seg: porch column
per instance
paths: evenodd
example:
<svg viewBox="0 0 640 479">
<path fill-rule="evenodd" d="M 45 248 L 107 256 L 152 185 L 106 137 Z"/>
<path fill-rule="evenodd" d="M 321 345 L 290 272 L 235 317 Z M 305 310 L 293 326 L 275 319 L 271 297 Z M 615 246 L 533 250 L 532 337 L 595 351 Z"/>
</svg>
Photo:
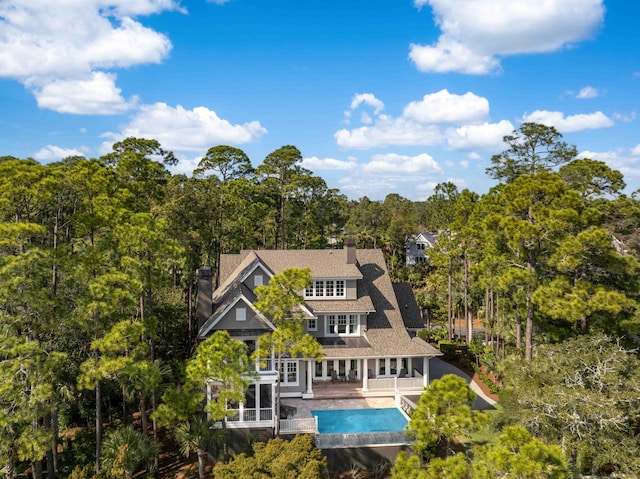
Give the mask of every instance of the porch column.
<svg viewBox="0 0 640 479">
<path fill-rule="evenodd" d="M 260 399 L 261 394 L 260 387 L 260 383 L 256 383 L 255 386 L 255 418 L 256 422 L 261 420 L 260 409 Z"/>
<path fill-rule="evenodd" d="M 423 386 L 426 388 L 429 384 L 429 359 L 431 359 L 427 356 L 423 356 Z"/>
<path fill-rule="evenodd" d="M 364 392 L 368 392 L 368 360 L 369 359 L 365 358 L 362 360 L 363 366 L 362 376 L 363 384 L 362 391 Z"/>
<path fill-rule="evenodd" d="M 313 379 L 313 360 L 307 360 L 307 370 L 306 377 L 307 383 L 306 392 L 302 395 L 303 399 L 312 399 L 314 396 L 312 383 Z"/>
<path fill-rule="evenodd" d="M 279 421 L 279 412 L 276 411 L 276 386 L 274 382 L 271 386 L 272 391 L 271 392 L 271 404 L 272 414 L 273 426 L 275 429 L 276 425 L 276 421 Z"/>
<path fill-rule="evenodd" d="M 407 376 L 410 377 L 414 377 L 413 374 L 412 357 L 408 357 L 407 360 Z"/>
</svg>

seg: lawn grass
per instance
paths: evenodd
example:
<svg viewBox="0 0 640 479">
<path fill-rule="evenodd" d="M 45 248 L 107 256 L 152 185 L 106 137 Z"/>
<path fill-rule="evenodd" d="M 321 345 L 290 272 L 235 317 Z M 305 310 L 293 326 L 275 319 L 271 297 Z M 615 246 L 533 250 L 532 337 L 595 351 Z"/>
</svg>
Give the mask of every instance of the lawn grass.
<svg viewBox="0 0 640 479">
<path fill-rule="evenodd" d="M 484 411 L 491 417 L 491 422 L 478 432 L 472 434 L 471 437 L 465 440 L 464 444 L 467 449 L 495 441 L 500 434 L 500 431 L 495 428 L 495 420 L 502 412 L 502 406 L 497 403 L 492 408 Z"/>
</svg>

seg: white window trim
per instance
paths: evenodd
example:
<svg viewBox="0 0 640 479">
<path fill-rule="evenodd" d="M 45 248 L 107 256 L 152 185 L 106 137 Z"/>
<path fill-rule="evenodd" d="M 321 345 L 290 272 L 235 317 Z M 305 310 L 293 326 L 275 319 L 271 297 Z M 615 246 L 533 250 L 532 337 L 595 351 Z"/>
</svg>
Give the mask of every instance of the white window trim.
<svg viewBox="0 0 640 479">
<path fill-rule="evenodd" d="M 325 337 L 329 336 L 336 337 L 355 337 L 360 336 L 361 320 L 361 316 L 358 314 L 329 314 L 324 316 L 324 331 Z M 346 316 L 346 328 L 345 333 L 338 333 L 337 329 L 338 327 L 338 316 Z M 355 332 L 351 333 L 349 332 L 351 320 L 357 320 Z M 330 321 L 332 318 L 335 322 L 334 327 L 330 329 Z"/>
<path fill-rule="evenodd" d="M 347 279 L 335 279 L 329 278 L 327 279 L 314 279 L 310 288 L 306 288 L 304 291 L 304 299 L 323 300 L 346 299 L 347 295 Z M 321 284 L 322 288 L 322 295 L 316 295 L 317 287 L 316 289 L 316 284 Z M 337 294 L 338 290 L 338 283 L 341 283 L 342 294 Z M 328 294 L 327 283 L 331 284 L 330 294 Z"/>
<path fill-rule="evenodd" d="M 255 275 L 254 276 L 254 287 L 263 286 L 264 284 L 264 276 L 261 274 L 257 274 Z"/>
<path fill-rule="evenodd" d="M 245 307 L 236 307 L 236 312 L 235 317 L 236 315 L 236 321 L 246 321 L 247 317 L 247 308 Z"/>
<path fill-rule="evenodd" d="M 298 360 L 290 359 L 282 359 L 281 366 L 282 370 L 280 372 L 280 385 L 287 387 L 295 387 L 299 386 L 300 380 L 300 366 Z M 296 371 L 296 378 L 295 382 L 288 382 L 288 368 L 290 364 L 295 365 Z"/>
<path fill-rule="evenodd" d="M 309 318 L 307 321 L 307 331 L 317 331 L 318 329 L 318 318 Z M 312 327 L 310 326 L 311 322 L 312 321 L 313 321 L 314 327 Z"/>
</svg>

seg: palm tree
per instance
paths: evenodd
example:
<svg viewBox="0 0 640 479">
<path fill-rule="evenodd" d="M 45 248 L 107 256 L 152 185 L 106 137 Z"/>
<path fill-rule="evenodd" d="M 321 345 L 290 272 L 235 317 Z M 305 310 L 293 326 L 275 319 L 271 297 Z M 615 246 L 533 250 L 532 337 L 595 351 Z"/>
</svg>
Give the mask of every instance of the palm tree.
<svg viewBox="0 0 640 479">
<path fill-rule="evenodd" d="M 142 465 L 147 463 L 147 470 L 149 461 L 159 454 L 160 448 L 158 444 L 151 438 L 136 430 L 132 426 L 128 426 L 110 431 L 105 438 L 102 448 L 102 455 L 104 467 L 109 477 L 116 478 L 131 478 L 136 471 Z"/>
<path fill-rule="evenodd" d="M 214 422 L 202 416 L 195 416 L 190 421 L 181 423 L 176 429 L 175 433 L 175 437 L 181 449 L 181 452 L 186 456 L 195 451 L 198 457 L 198 463 L 199 479 L 205 479 L 205 466 L 208 447 L 215 441 L 215 436 L 213 433 Z"/>
</svg>

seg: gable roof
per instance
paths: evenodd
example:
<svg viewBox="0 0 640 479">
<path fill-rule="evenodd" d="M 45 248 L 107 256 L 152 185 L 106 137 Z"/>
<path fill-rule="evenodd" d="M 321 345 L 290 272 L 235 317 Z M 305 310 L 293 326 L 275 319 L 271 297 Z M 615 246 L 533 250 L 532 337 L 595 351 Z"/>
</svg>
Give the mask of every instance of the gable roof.
<svg viewBox="0 0 640 479">
<path fill-rule="evenodd" d="M 362 338 L 319 338 L 326 358 L 339 358 L 362 357 L 432 356 L 440 355 L 439 351 L 419 338 L 410 337 L 405 322 L 413 325 L 419 315 L 415 301 L 409 302 L 409 294 L 414 295 L 402 285 L 396 290 L 390 279 L 382 251 L 378 249 L 357 249 L 355 263 L 348 264 L 346 250 L 246 250 L 239 254 L 221 255 L 220 274 L 221 284 L 213 296 L 215 311 L 219 313 L 229 299 L 240 293 L 251 301 L 255 301 L 255 294 L 240 281 L 259 265 L 272 274 L 278 274 L 286 269 L 310 267 L 313 279 L 340 278 L 357 280 L 357 298 L 352 300 L 306 300 L 305 305 L 314 315 L 335 312 L 358 312 L 367 314 L 366 327 Z M 396 295 L 400 294 L 400 303 L 409 305 L 404 314 Z"/>
<path fill-rule="evenodd" d="M 409 329 L 419 329 L 424 327 L 423 320 L 410 283 L 406 282 L 402 282 L 398 283 L 393 283 L 393 286 L 405 327 Z"/>
</svg>

